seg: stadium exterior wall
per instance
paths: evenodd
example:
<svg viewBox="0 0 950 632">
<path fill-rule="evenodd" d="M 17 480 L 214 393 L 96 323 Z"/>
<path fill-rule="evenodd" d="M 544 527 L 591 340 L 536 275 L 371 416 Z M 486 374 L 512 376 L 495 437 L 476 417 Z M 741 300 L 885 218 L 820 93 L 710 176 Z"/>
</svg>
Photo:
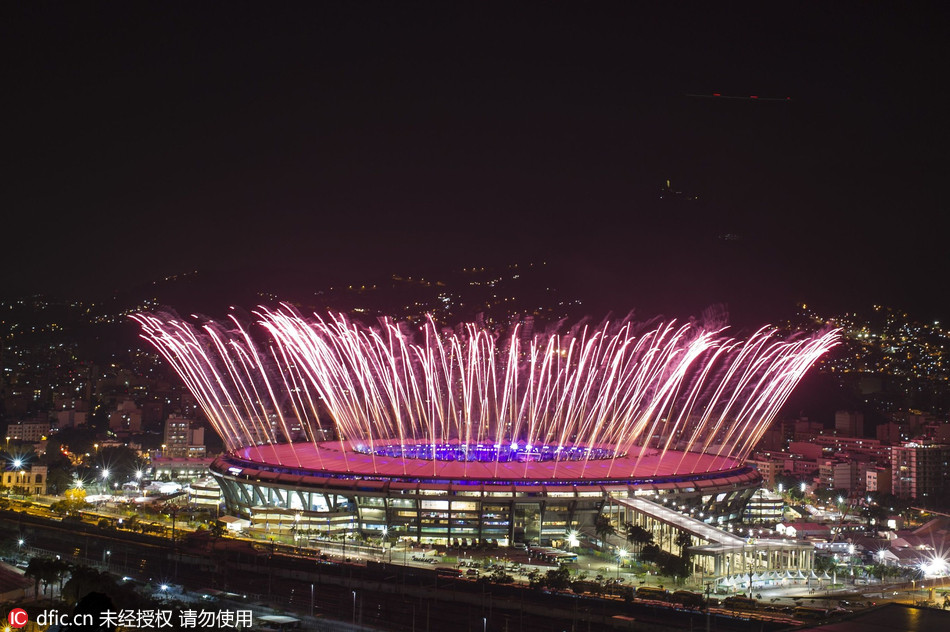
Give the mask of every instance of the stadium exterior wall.
<svg viewBox="0 0 950 632">
<path fill-rule="evenodd" d="M 210 469 L 220 484 L 229 513 L 251 520 L 251 529 L 301 540 L 347 537 L 381 538 L 385 528 L 388 540 L 409 539 L 421 544 L 496 543 L 502 546 L 521 541 L 544 545 L 561 543 L 572 529 L 589 538 L 595 538 L 595 520 L 612 498 L 643 496 L 671 501 L 689 516 L 717 526 L 739 522 L 746 503 L 763 480 L 756 469 L 739 464 L 732 468 L 702 473 L 603 480 L 559 478 L 555 480 L 496 480 L 471 477 L 440 478 L 415 476 L 350 474 L 251 461 L 232 453 L 217 457 Z"/>
</svg>

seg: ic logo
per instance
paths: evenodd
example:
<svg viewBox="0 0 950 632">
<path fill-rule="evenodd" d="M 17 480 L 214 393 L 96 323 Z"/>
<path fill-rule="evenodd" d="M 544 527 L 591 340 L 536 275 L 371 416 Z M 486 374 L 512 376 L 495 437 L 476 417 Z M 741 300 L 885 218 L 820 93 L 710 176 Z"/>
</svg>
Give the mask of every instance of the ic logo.
<svg viewBox="0 0 950 632">
<path fill-rule="evenodd" d="M 22 628 L 28 621 L 28 614 L 23 608 L 17 608 L 10 611 L 8 617 L 10 625 L 14 628 Z"/>
</svg>

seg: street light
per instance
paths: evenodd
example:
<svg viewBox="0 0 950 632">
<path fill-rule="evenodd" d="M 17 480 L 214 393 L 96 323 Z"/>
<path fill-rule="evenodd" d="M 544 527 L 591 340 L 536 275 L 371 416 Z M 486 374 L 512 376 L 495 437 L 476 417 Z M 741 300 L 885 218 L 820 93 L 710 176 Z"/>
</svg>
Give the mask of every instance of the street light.
<svg viewBox="0 0 950 632">
<path fill-rule="evenodd" d="M 628 555 L 628 551 L 624 548 L 620 548 L 617 553 L 618 557 L 617 578 L 619 581 L 619 576 L 621 564 L 625 560 Z"/>
<path fill-rule="evenodd" d="M 384 525 L 382 531 L 383 543 L 384 549 L 387 543 L 388 531 L 388 526 Z M 392 547 L 390 544 L 389 549 L 389 563 L 392 564 Z"/>
<path fill-rule="evenodd" d="M 578 532 L 576 530 L 572 530 L 568 532 L 566 537 L 569 548 L 573 549 L 579 546 Z"/>
<path fill-rule="evenodd" d="M 849 576 L 850 574 L 852 584 L 854 584 L 854 577 L 853 558 L 855 550 L 854 544 L 849 544 L 848 547 L 849 559 L 848 557 L 849 571 Z"/>
</svg>

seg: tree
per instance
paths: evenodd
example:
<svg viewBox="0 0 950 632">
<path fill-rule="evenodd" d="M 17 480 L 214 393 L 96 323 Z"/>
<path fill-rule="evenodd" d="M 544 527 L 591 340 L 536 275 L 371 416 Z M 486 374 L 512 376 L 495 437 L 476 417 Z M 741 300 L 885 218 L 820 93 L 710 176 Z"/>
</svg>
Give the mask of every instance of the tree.
<svg viewBox="0 0 950 632">
<path fill-rule="evenodd" d="M 692 536 L 688 533 L 684 531 L 679 531 L 675 539 L 676 544 L 680 549 L 680 556 L 684 558 L 688 557 L 687 551 L 688 547 L 692 545 Z"/>
<path fill-rule="evenodd" d="M 793 499 L 799 501 L 804 498 L 804 493 L 801 488 L 802 480 L 800 477 L 792 476 L 789 472 L 775 475 L 776 487 L 780 485 L 784 494 Z"/>
<path fill-rule="evenodd" d="M 39 599 L 39 591 L 40 583 L 44 576 L 46 559 L 36 557 L 32 557 L 29 561 L 25 573 L 26 576 L 34 580 L 34 595 Z"/>
<path fill-rule="evenodd" d="M 816 555 L 814 559 L 814 568 L 816 573 L 821 572 L 832 572 L 837 568 L 837 563 L 832 556 L 824 555 Z"/>
<path fill-rule="evenodd" d="M 544 586 L 544 579 L 538 569 L 532 569 L 527 575 L 529 582 L 529 587 L 533 589 L 537 589 Z"/>
<path fill-rule="evenodd" d="M 674 555 L 665 551 L 659 551 L 656 562 L 661 574 L 669 576 L 677 579 L 688 577 L 692 572 L 690 559 L 685 557 Z"/>
<path fill-rule="evenodd" d="M 842 489 L 822 488 L 815 491 L 815 494 L 818 499 L 826 504 L 838 504 L 838 499 L 840 498 L 846 502 L 849 496 L 848 490 Z"/>
<path fill-rule="evenodd" d="M 109 470 L 114 474 L 110 476 L 110 480 L 118 480 L 132 475 L 139 467 L 138 454 L 133 450 L 126 446 L 110 446 L 101 449 L 97 460 L 101 467 L 101 470 Z"/>
<path fill-rule="evenodd" d="M 553 590 L 560 591 L 566 590 L 570 584 L 570 572 L 568 568 L 564 566 L 559 567 L 561 568 L 548 570 L 544 580 L 545 585 Z"/>
<path fill-rule="evenodd" d="M 640 554 L 641 561 L 654 562 L 658 561 L 661 551 L 657 545 L 652 542 L 644 546 Z"/>
<path fill-rule="evenodd" d="M 51 495 L 58 495 L 64 493 L 73 483 L 73 478 L 72 476 L 73 468 L 71 463 L 67 457 L 58 451 L 58 447 L 52 447 L 47 444 L 47 451 L 39 460 L 40 463 L 48 467 L 46 481 L 47 492 Z"/>
<path fill-rule="evenodd" d="M 877 577 L 883 585 L 885 577 L 887 574 L 887 566 L 882 563 L 874 563 L 868 566 L 868 573 L 872 576 Z"/>
<path fill-rule="evenodd" d="M 210 535 L 214 538 L 218 538 L 223 537 L 226 533 L 226 529 L 220 522 L 214 521 L 216 522 L 211 523 L 209 530 Z"/>
<path fill-rule="evenodd" d="M 139 520 L 138 516 L 134 513 L 130 513 L 123 521 L 123 527 L 130 531 L 134 531 L 137 529 Z"/>
<path fill-rule="evenodd" d="M 693 570 L 692 555 L 688 548 L 692 545 L 692 536 L 688 533 L 684 531 L 679 531 L 674 542 L 680 547 L 680 566 L 677 572 L 673 575 L 680 578 L 685 578 L 691 575 Z"/>
<path fill-rule="evenodd" d="M 595 517 L 594 526 L 595 533 L 602 542 L 606 543 L 607 536 L 608 537 L 616 534 L 616 529 L 609 517 L 605 514 L 601 513 Z"/>
<path fill-rule="evenodd" d="M 489 582 L 497 584 L 509 584 L 514 582 L 514 577 L 501 568 L 496 568 L 491 574 L 487 576 Z"/>
<path fill-rule="evenodd" d="M 50 561 L 50 575 L 58 582 L 60 595 L 62 595 L 65 580 L 71 573 L 73 566 L 64 560 L 58 558 Z"/>
<path fill-rule="evenodd" d="M 61 595 L 64 601 L 74 604 L 80 601 L 83 597 L 91 592 L 101 592 L 107 594 L 116 594 L 116 587 L 115 580 L 107 573 L 100 573 L 97 569 L 83 566 L 73 568 L 69 579 L 63 588 Z"/>
<path fill-rule="evenodd" d="M 863 508 L 862 512 L 866 522 L 866 527 L 868 531 L 872 531 L 875 527 L 879 529 L 886 524 L 886 520 L 889 513 L 886 508 L 877 503 L 871 503 Z"/>
<path fill-rule="evenodd" d="M 44 594 L 50 590 L 51 585 L 57 582 L 61 584 L 64 576 L 69 570 L 69 565 L 60 560 L 34 557 L 29 560 L 25 575 L 35 580 L 34 591 L 38 598 L 41 582 L 43 585 L 43 590 Z"/>
<path fill-rule="evenodd" d="M 642 527 L 627 522 L 626 527 L 626 536 L 627 542 L 636 546 L 639 558 L 644 546 L 652 544 L 654 539 L 653 534 Z"/>
</svg>

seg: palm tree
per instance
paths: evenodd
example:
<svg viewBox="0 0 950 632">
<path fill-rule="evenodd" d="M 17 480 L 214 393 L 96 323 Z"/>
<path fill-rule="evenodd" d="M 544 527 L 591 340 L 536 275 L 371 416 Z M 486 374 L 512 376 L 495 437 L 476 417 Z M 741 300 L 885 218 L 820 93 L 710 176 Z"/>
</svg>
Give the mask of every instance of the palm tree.
<svg viewBox="0 0 950 632">
<path fill-rule="evenodd" d="M 47 560 L 37 557 L 32 557 L 29 561 L 25 573 L 26 577 L 31 577 L 34 581 L 34 594 L 35 598 L 39 599 L 39 585 L 44 576 L 45 567 Z"/>
<path fill-rule="evenodd" d="M 639 558 L 644 546 L 652 543 L 654 539 L 653 534 L 642 527 L 628 522 L 625 526 L 626 530 L 626 538 L 629 543 L 634 544 L 637 548 L 637 554 Z"/>
<path fill-rule="evenodd" d="M 680 557 L 687 559 L 687 548 L 692 545 L 692 536 L 685 531 L 679 531 L 675 539 L 675 544 L 680 547 Z"/>
<path fill-rule="evenodd" d="M 61 564 L 59 576 L 59 590 L 60 598 L 62 598 L 64 584 L 71 576 L 75 569 L 76 565 L 72 563 L 64 561 L 60 561 Z"/>
<path fill-rule="evenodd" d="M 616 529 L 608 516 L 601 513 L 596 516 L 594 523 L 594 527 L 595 533 L 602 542 L 606 545 L 606 538 L 616 534 Z"/>
</svg>

